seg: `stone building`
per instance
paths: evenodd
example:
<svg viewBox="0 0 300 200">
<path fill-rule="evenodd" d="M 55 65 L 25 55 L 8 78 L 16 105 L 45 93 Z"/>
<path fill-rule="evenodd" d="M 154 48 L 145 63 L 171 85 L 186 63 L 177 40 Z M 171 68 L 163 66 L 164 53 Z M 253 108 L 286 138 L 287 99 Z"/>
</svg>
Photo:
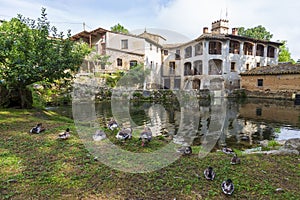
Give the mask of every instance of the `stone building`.
<svg viewBox="0 0 300 200">
<path fill-rule="evenodd" d="M 288 63 L 280 64 L 273 66 L 265 66 L 257 67 L 248 71 L 241 73 L 241 87 L 246 90 L 254 92 L 255 91 L 260 92 L 258 91 L 274 93 L 283 92 L 288 92 L 292 93 L 300 91 L 300 64 L 295 65 Z"/>
<path fill-rule="evenodd" d="M 162 46 L 158 43 L 165 38 L 145 32 L 139 36 L 135 35 L 109 31 L 102 28 L 98 28 L 89 32 L 87 31 L 83 31 L 71 37 L 72 40 L 77 41 L 82 41 L 88 43 L 93 49 L 93 51 L 89 58 L 86 59 L 81 68 L 80 74 L 101 73 L 112 73 L 118 71 L 118 70 L 127 71 L 132 67 L 140 63 L 150 70 L 150 74 L 147 80 L 147 87 L 151 88 L 160 83 L 160 71 L 162 60 L 161 54 Z M 92 59 L 93 55 L 109 55 L 108 62 L 104 64 L 96 60 Z"/>
<path fill-rule="evenodd" d="M 179 88 L 185 90 L 196 89 L 200 90 L 205 89 L 209 89 L 216 96 L 225 96 L 227 92 L 240 87 L 240 73 L 250 70 L 259 66 L 274 65 L 278 64 L 278 59 L 279 47 L 281 43 L 255 39 L 247 37 L 239 36 L 237 28 L 233 28 L 231 34 L 229 31 L 228 20 L 219 20 L 212 23 L 211 33 L 204 26 L 202 35 L 193 40 L 183 44 L 178 44 L 164 45 L 163 58 L 164 60 L 162 72 L 162 83 L 165 88 L 175 89 Z"/>
</svg>

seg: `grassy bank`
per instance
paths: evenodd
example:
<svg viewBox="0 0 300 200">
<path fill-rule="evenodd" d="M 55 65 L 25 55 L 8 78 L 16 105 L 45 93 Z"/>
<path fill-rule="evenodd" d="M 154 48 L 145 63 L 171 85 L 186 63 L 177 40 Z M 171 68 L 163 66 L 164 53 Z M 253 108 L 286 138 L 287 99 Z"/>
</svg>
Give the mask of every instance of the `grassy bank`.
<svg viewBox="0 0 300 200">
<path fill-rule="evenodd" d="M 111 169 L 99 161 L 95 161 L 82 143 L 77 134 L 72 120 L 62 117 L 50 111 L 1 109 L 0 114 L 0 199 L 106 199 L 175 199 L 269 199 L 300 199 L 300 156 L 245 155 L 241 157 L 242 163 L 238 165 L 230 165 L 230 157 L 222 153 L 212 153 L 202 159 L 198 158 L 197 151 L 200 147 L 193 147 L 194 153 L 190 156 L 182 157 L 167 167 L 151 173 L 135 174 L 127 173 Z M 161 138 L 155 140 L 142 150 L 137 140 L 133 140 L 131 145 L 120 144 L 123 148 L 138 152 L 164 145 L 168 141 Z M 221 191 L 220 186 L 221 182 L 230 177 L 235 185 L 235 191 L 231 197 L 226 197 Z M 206 181 L 203 176 L 203 171 L 208 165 L 213 166 L 217 174 L 214 181 Z M 38 121 L 48 128 L 45 132 L 37 135 L 27 133 Z M 72 137 L 65 141 L 57 140 L 57 134 L 68 127 L 73 131 Z M 276 192 L 276 188 L 283 188 L 282 192 Z"/>
</svg>

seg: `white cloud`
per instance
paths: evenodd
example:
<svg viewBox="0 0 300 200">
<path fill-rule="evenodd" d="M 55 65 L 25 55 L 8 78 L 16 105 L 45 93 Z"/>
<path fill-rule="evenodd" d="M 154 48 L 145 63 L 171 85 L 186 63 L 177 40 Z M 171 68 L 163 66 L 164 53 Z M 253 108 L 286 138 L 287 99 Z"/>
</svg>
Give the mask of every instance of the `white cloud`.
<svg viewBox="0 0 300 200">
<path fill-rule="evenodd" d="M 212 22 L 221 18 L 226 18 L 226 10 L 227 8 L 228 18 L 231 28 L 236 27 L 240 27 L 251 28 L 260 25 L 264 26 L 269 31 L 273 34 L 273 40 L 287 40 L 289 49 L 292 53 L 292 57 L 296 59 L 300 57 L 300 46 L 298 45 L 300 33 L 300 20 L 298 12 L 300 5 L 300 1 L 292 0 L 281 1 L 263 0 L 239 1 L 241 0 L 174 0 L 165 7 L 161 7 L 160 12 L 157 17 L 156 22 L 157 26 L 164 27 L 181 33 L 190 37 L 195 38 L 202 34 L 202 28 L 206 26 L 210 29 Z"/>
</svg>

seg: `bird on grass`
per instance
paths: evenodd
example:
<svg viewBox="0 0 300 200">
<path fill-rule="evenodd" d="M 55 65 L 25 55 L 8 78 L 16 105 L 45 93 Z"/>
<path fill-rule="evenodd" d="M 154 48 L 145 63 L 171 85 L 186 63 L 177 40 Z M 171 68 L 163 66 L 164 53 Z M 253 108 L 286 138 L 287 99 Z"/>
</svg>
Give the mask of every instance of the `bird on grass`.
<svg viewBox="0 0 300 200">
<path fill-rule="evenodd" d="M 182 154 L 183 155 L 191 155 L 192 153 L 192 148 L 189 146 L 184 146 L 180 148 L 177 150 L 177 152 Z"/>
<path fill-rule="evenodd" d="M 100 141 L 106 139 L 107 137 L 104 131 L 102 130 L 97 130 L 95 134 L 94 136 L 93 134 L 93 140 L 96 141 Z"/>
<path fill-rule="evenodd" d="M 214 172 L 212 167 L 209 166 L 209 167 L 204 170 L 204 175 L 207 180 L 213 180 L 215 177 L 215 172 Z"/>
<path fill-rule="evenodd" d="M 42 128 L 42 123 L 38 123 L 36 126 L 29 130 L 31 131 L 28 132 L 38 134 L 44 131 L 45 130 L 46 130 L 43 126 Z"/>
<path fill-rule="evenodd" d="M 144 126 L 144 130 L 141 132 L 139 140 L 142 140 L 142 146 L 146 145 L 145 144 L 150 142 L 152 138 L 152 133 L 151 129 L 147 126 Z"/>
<path fill-rule="evenodd" d="M 70 136 L 70 129 L 68 128 L 63 132 L 59 133 L 58 138 L 60 139 L 64 139 L 64 140 L 69 138 Z"/>
<path fill-rule="evenodd" d="M 232 158 L 230 163 L 234 165 L 235 164 L 240 164 L 240 157 L 239 159 L 235 153 L 234 156 Z"/>
<path fill-rule="evenodd" d="M 113 118 L 108 122 L 107 126 L 109 129 L 113 131 L 114 129 L 118 128 L 118 124 Z"/>
<path fill-rule="evenodd" d="M 117 133 L 116 138 L 122 141 L 124 141 L 128 139 L 131 139 L 132 137 L 132 130 L 133 132 L 132 128 L 123 128 Z"/>
<path fill-rule="evenodd" d="M 231 179 L 227 179 L 227 180 L 222 182 L 221 186 L 223 193 L 227 195 L 231 195 L 233 193 L 234 189 L 234 185 Z"/>
<path fill-rule="evenodd" d="M 222 149 L 222 153 L 223 152 L 226 154 L 234 154 L 234 151 L 230 148 L 225 147 Z"/>
</svg>

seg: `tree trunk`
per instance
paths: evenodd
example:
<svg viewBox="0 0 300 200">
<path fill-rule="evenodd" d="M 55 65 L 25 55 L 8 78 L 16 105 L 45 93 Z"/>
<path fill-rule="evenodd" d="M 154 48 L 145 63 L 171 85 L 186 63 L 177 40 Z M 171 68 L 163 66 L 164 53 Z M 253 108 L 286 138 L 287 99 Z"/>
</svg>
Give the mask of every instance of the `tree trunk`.
<svg viewBox="0 0 300 200">
<path fill-rule="evenodd" d="M 20 105 L 22 109 L 27 108 L 31 109 L 32 107 L 33 101 L 32 97 L 32 93 L 31 90 L 29 90 L 26 86 L 25 88 L 21 87 L 19 89 Z"/>
<path fill-rule="evenodd" d="M 13 107 L 18 108 L 32 108 L 33 101 L 32 96 L 32 91 L 25 87 L 20 87 L 16 88 L 8 89 L 3 85 L 1 86 L 0 87 L 0 107 L 9 108 Z"/>
</svg>

